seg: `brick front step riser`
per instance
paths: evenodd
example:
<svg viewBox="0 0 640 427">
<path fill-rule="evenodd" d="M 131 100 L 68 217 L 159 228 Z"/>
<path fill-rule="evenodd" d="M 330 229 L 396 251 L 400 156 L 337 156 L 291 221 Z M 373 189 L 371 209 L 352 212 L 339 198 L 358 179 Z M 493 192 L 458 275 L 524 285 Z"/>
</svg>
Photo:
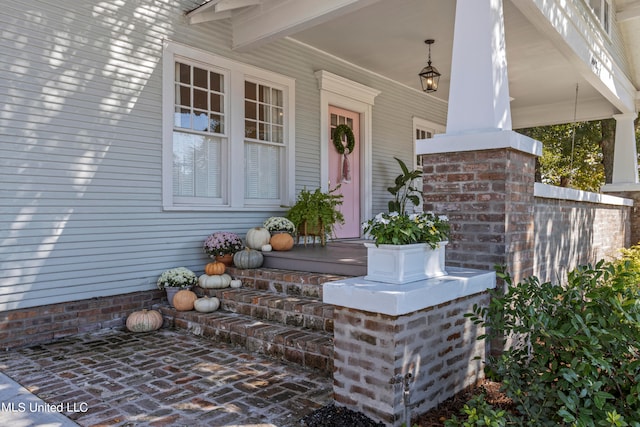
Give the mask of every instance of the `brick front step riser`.
<svg viewBox="0 0 640 427">
<path fill-rule="evenodd" d="M 228 267 L 226 272 L 236 279 L 242 280 L 243 286 L 263 291 L 269 291 L 277 294 L 281 294 L 291 296 L 299 296 L 315 298 L 322 301 L 322 284 L 327 282 L 345 279 L 347 276 L 273 269 L 240 269 L 233 267 Z"/>
<path fill-rule="evenodd" d="M 333 306 L 313 300 L 303 300 L 302 298 L 286 297 L 275 295 L 268 295 L 263 292 L 232 289 L 204 289 L 197 287 L 193 290 L 200 296 L 205 295 L 219 298 L 221 302 L 221 309 L 234 313 L 250 316 L 262 320 L 280 323 L 284 325 L 306 328 L 312 330 L 333 333 Z"/>
<path fill-rule="evenodd" d="M 206 314 L 190 312 L 178 312 L 167 307 L 159 307 L 168 324 L 172 324 L 176 328 L 187 330 L 192 334 L 243 347 L 250 351 L 254 351 L 278 359 L 298 364 L 305 367 L 317 370 L 329 377 L 333 371 L 333 341 L 328 335 L 319 335 L 310 331 L 297 330 L 277 325 L 256 323 L 250 319 L 218 312 Z"/>
</svg>

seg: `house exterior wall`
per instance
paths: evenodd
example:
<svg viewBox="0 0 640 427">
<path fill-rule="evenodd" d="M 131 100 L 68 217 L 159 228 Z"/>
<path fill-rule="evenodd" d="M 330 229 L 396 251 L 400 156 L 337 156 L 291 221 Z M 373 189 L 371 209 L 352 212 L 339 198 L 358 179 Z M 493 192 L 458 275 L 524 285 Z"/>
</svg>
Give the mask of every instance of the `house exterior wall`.
<svg viewBox="0 0 640 427">
<path fill-rule="evenodd" d="M 157 276 L 168 267 L 185 266 L 198 271 L 206 259 L 199 249 L 204 238 L 214 230 L 232 231 L 242 234 L 271 215 L 283 214 L 285 209 L 221 211 L 162 211 L 162 41 L 171 40 L 296 79 L 295 189 L 319 187 L 320 113 L 319 89 L 313 72 L 323 69 L 381 91 L 373 106 L 372 187 L 373 212 L 384 210 L 389 197 L 385 189 L 399 172 L 393 155 L 413 164 L 413 116 L 444 124 L 447 106 L 440 101 L 287 38 L 246 53 L 232 52 L 230 23 L 222 21 L 190 26 L 185 23 L 184 11 L 194 8 L 194 1 L 102 3 L 67 1 L 29 1 L 5 5 L 2 18 L 3 40 L 0 46 L 0 91 L 5 99 L 0 118 L 0 310 L 9 310 L 154 289 Z"/>
</svg>

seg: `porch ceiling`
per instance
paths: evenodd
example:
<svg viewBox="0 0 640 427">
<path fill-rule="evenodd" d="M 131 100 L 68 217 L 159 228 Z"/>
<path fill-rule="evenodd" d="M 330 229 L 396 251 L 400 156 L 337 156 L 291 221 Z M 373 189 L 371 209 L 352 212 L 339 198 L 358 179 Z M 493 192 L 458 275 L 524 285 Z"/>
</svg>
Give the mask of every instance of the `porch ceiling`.
<svg viewBox="0 0 640 427">
<path fill-rule="evenodd" d="M 232 23 L 269 22 L 270 28 L 262 34 L 248 36 L 234 27 L 234 39 L 238 33 L 249 42 L 235 46 L 240 49 L 251 49 L 280 36 L 287 36 L 361 67 L 420 91 L 417 73 L 426 65 L 427 49 L 424 40 L 431 37 L 436 41 L 432 48 L 432 62 L 442 74 L 439 90 L 431 95 L 446 102 L 448 97 L 454 20 L 456 2 L 447 0 L 326 0 L 322 2 L 302 0 L 306 5 L 304 10 L 295 10 L 289 0 L 212 0 L 208 3 L 233 4 L 237 7 Z M 620 112 L 590 84 L 543 30 L 532 19 L 521 12 L 522 0 L 504 0 L 505 25 L 513 127 L 518 128 L 546 124 L 569 122 L 573 120 L 577 84 L 579 86 L 577 120 L 589 120 L 607 117 Z M 626 46 L 640 46 L 640 0 L 616 0 L 616 10 L 626 10 L 625 20 L 621 25 Z M 628 49 L 627 54 L 633 70 L 640 69 L 640 49 Z M 292 24 L 280 15 L 285 11 L 292 14 Z M 635 82 L 640 82 L 640 73 L 629 77 Z M 227 17 L 229 12 L 224 10 L 225 15 L 217 14 L 218 18 Z"/>
<path fill-rule="evenodd" d="M 426 64 L 427 50 L 423 40 L 430 38 L 437 40 L 432 47 L 432 62 L 442 74 L 439 90 L 431 95 L 446 101 L 448 97 L 451 71 L 451 59 L 455 2 L 435 0 L 384 0 L 352 14 L 345 15 L 296 34 L 293 38 L 413 88 L 421 90 L 417 74 Z M 512 118 L 514 128 L 518 128 L 550 123 L 573 121 L 574 104 L 577 84 L 579 88 L 578 119 L 592 119 L 600 117 L 609 117 L 616 112 L 609 102 L 585 80 L 545 35 L 541 34 L 535 26 L 509 1 L 505 1 L 504 6 L 508 69 L 512 102 Z"/>
</svg>

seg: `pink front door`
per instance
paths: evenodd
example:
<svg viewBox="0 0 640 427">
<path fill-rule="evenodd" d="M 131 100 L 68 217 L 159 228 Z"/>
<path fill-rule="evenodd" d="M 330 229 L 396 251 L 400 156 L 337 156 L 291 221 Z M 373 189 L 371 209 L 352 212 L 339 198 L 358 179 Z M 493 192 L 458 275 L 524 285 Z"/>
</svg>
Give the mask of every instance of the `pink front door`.
<svg viewBox="0 0 640 427">
<path fill-rule="evenodd" d="M 343 195 L 343 203 L 341 208 L 345 221 L 343 225 L 335 226 L 335 238 L 355 238 L 360 237 L 360 159 L 359 114 L 354 112 L 330 106 L 329 111 L 330 120 L 329 145 L 329 185 L 331 189 L 340 184 L 339 193 Z M 351 153 L 346 147 L 347 143 L 346 138 L 339 142 L 344 147 L 344 154 L 340 154 L 332 139 L 334 129 L 340 124 L 345 124 L 353 130 L 355 145 Z"/>
</svg>

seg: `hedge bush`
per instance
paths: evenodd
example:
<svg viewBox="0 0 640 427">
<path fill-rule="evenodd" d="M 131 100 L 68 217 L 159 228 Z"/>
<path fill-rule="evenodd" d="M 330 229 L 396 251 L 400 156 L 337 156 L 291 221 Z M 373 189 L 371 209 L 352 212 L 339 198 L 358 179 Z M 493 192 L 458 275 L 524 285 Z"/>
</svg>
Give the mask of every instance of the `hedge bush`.
<svg viewBox="0 0 640 427">
<path fill-rule="evenodd" d="M 612 263 L 600 262 L 596 265 L 581 266 L 568 274 L 567 284 L 562 286 L 549 283 L 541 283 L 535 276 L 515 285 L 510 276 L 501 268 L 497 275 L 504 280 L 507 286 L 504 292 L 496 290 L 488 307 L 474 307 L 473 312 L 466 315 L 476 323 L 484 325 L 489 332 L 480 339 L 504 338 L 508 348 L 498 357 L 491 357 L 486 361 L 487 375 L 501 382 L 503 392 L 513 400 L 517 409 L 516 413 L 501 414 L 497 422 L 502 423 L 502 415 L 506 416 L 508 425 L 531 426 L 569 426 L 584 427 L 607 426 L 640 426 L 640 298 L 638 282 L 640 275 L 640 247 L 631 255 L 639 260 L 635 267 L 629 259 Z M 474 405 L 491 418 L 492 408 L 481 405 Z M 474 423 L 463 424 L 454 419 L 449 425 L 491 425 Z M 478 420 L 483 419 L 483 414 L 478 413 Z"/>
</svg>

